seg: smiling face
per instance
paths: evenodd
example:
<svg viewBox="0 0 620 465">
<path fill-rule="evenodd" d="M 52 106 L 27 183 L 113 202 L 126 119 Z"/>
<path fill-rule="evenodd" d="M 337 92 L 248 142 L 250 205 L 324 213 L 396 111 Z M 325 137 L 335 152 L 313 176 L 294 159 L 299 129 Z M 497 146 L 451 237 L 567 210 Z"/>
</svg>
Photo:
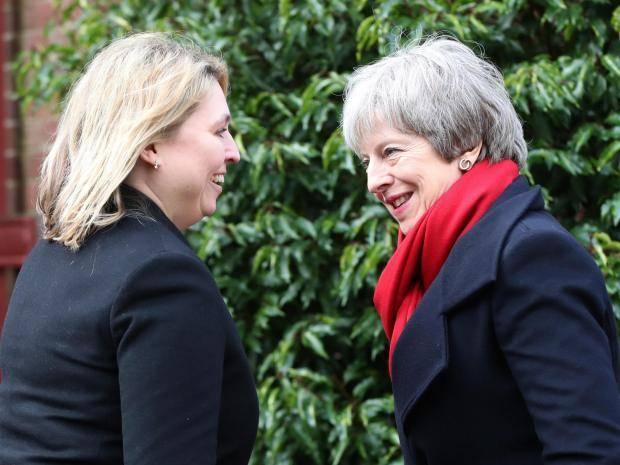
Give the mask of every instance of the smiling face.
<svg viewBox="0 0 620 465">
<path fill-rule="evenodd" d="M 383 204 L 398 223 L 403 234 L 407 234 L 415 225 L 422 216 L 462 175 L 458 167 L 458 159 L 448 163 L 437 153 L 426 139 L 420 136 L 403 133 L 390 127 L 384 121 L 378 121 L 374 126 L 373 131 L 363 142 L 360 156 L 366 168 L 368 189 Z"/>
<path fill-rule="evenodd" d="M 230 114 L 223 91 L 218 85 L 214 85 L 208 94 L 200 103 L 196 109 L 174 132 L 170 138 L 152 145 L 147 151 L 151 151 L 145 159 L 157 161 L 157 170 L 148 165 L 148 186 L 156 202 L 181 231 L 205 216 L 211 216 L 216 211 L 216 201 L 222 190 L 228 163 L 238 163 L 240 156 L 237 147 L 228 129 Z"/>
</svg>

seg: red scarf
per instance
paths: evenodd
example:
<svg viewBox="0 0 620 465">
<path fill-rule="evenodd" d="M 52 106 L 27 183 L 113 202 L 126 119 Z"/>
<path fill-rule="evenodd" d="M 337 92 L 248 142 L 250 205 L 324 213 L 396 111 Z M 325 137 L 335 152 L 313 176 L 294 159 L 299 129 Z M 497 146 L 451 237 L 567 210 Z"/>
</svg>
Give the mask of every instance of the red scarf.
<svg viewBox="0 0 620 465">
<path fill-rule="evenodd" d="M 400 231 L 397 249 L 388 262 L 379 279 L 374 295 L 374 303 L 381 318 L 384 329 L 390 342 L 389 357 L 389 369 L 391 375 L 393 352 L 402 331 L 429 287 L 439 272 L 456 241 L 470 229 L 486 212 L 492 204 L 518 175 L 518 166 L 513 162 L 507 160 L 494 164 L 484 161 L 477 163 L 470 171 L 463 174 L 424 214 L 409 233 L 405 236 Z"/>
</svg>

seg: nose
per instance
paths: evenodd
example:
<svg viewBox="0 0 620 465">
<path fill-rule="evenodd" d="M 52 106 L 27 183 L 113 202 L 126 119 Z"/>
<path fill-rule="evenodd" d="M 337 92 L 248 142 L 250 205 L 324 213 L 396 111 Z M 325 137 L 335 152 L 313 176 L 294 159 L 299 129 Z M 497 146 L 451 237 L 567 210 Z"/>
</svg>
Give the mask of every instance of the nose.
<svg viewBox="0 0 620 465">
<path fill-rule="evenodd" d="M 232 163 L 233 164 L 239 163 L 240 159 L 240 153 L 236 144 L 231 134 L 225 143 L 225 162 L 228 164 Z"/>
<path fill-rule="evenodd" d="M 377 195 L 379 195 L 386 191 L 393 182 L 393 177 L 382 163 L 378 163 L 371 159 L 367 168 L 367 188 L 370 193 Z"/>
</svg>

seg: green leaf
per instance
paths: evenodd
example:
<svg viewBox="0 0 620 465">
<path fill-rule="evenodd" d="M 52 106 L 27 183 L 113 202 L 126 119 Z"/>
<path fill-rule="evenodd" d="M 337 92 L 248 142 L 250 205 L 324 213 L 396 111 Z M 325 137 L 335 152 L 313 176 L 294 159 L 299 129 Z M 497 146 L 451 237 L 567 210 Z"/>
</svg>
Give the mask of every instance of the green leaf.
<svg viewBox="0 0 620 465">
<path fill-rule="evenodd" d="M 315 334 L 308 330 L 302 333 L 302 340 L 303 344 L 310 348 L 318 355 L 323 358 L 328 359 L 328 356 L 325 350 L 324 346 L 322 342 Z"/>
<path fill-rule="evenodd" d="M 616 316 L 620 317 L 620 111 L 618 36 L 620 29 L 620 8 L 605 0 L 570 2 L 560 0 L 452 1 L 345 0 L 297 2 L 288 0 L 227 2 L 220 0 L 126 0 L 120 1 L 54 0 L 58 13 L 46 28 L 55 37 L 49 44 L 18 54 L 11 68 L 24 123 L 42 104 L 59 113 L 64 97 L 91 57 L 112 39 L 134 31 L 179 31 L 226 59 L 230 72 L 228 103 L 232 115 L 234 139 L 242 155 L 241 164 L 229 167 L 225 192 L 218 200 L 216 213 L 188 230 L 190 244 L 208 265 L 236 322 L 256 379 L 260 405 L 260 425 L 251 465 L 340 464 L 402 465 L 402 457 L 393 420 L 393 402 L 387 363 L 387 339 L 371 299 L 378 275 L 395 248 L 398 225 L 366 190 L 365 176 L 339 131 L 343 90 L 352 71 L 425 34 L 440 30 L 460 37 L 477 52 L 481 49 L 502 72 L 510 97 L 524 125 L 524 134 L 530 150 L 527 168 L 523 171 L 532 182 L 541 184 L 552 213 L 586 246 L 603 272 Z"/>
<path fill-rule="evenodd" d="M 611 161 L 620 150 L 620 140 L 616 140 L 607 145 L 603 150 L 600 155 L 597 161 L 597 169 L 600 170 L 607 164 L 611 162 Z"/>
</svg>

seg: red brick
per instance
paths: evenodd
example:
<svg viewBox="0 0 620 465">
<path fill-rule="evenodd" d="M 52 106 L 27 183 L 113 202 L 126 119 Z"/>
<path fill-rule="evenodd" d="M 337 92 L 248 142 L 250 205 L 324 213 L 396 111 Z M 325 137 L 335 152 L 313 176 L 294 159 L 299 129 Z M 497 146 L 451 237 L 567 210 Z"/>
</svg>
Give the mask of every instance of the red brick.
<svg viewBox="0 0 620 465">
<path fill-rule="evenodd" d="M 23 30 L 20 35 L 21 37 L 21 44 L 22 50 L 29 50 L 38 49 L 47 42 L 44 41 L 43 28 L 39 29 Z"/>
<path fill-rule="evenodd" d="M 5 158 L 4 160 L 6 172 L 6 180 L 15 180 L 18 176 L 18 170 L 17 164 L 18 160 L 15 156 L 14 150 L 5 150 Z"/>
<path fill-rule="evenodd" d="M 40 119 L 44 119 L 55 120 L 56 117 L 52 110 L 52 106 L 39 106 L 30 108 L 24 116 L 26 117 Z"/>
<path fill-rule="evenodd" d="M 24 207 L 25 213 L 31 213 L 29 214 L 35 213 L 36 197 L 37 195 L 38 179 L 29 179 L 26 181 L 25 198 L 25 203 Z"/>
<path fill-rule="evenodd" d="M 10 120 L 15 121 L 18 116 L 18 106 L 14 101 L 6 100 L 5 101 L 5 116 L 7 120 Z M 7 127 L 6 123 L 4 127 Z M 13 127 L 15 126 L 13 123 Z"/>
<path fill-rule="evenodd" d="M 14 183 L 7 180 L 6 187 L 6 212 L 8 216 L 14 216 L 17 212 L 18 195 L 17 194 L 17 187 Z"/>
<path fill-rule="evenodd" d="M 29 129 L 24 135 L 24 139 L 22 143 L 21 148 L 23 152 L 22 155 L 28 157 L 37 155 L 42 152 L 47 152 L 51 146 L 52 140 L 51 135 L 48 137 L 44 137 L 44 135 L 33 135 Z"/>
<path fill-rule="evenodd" d="M 6 144 L 6 148 L 10 148 L 12 149 L 16 147 L 16 141 L 15 136 L 16 136 L 15 132 L 11 127 L 15 120 L 7 118 L 0 125 L 0 131 L 1 131 Z"/>
<path fill-rule="evenodd" d="M 41 163 L 47 153 L 43 152 L 33 156 L 32 156 L 25 160 L 25 167 L 26 165 L 25 173 L 26 178 L 36 178 L 39 176 Z"/>
<path fill-rule="evenodd" d="M 45 109 L 38 109 L 35 113 L 23 118 L 23 137 L 22 146 L 24 150 L 24 155 L 28 156 L 35 155 L 41 152 L 47 152 L 50 146 L 56 130 L 57 121 L 56 117 L 52 115 Z"/>
<path fill-rule="evenodd" d="M 54 12 L 53 6 L 51 0 L 22 0 L 21 4 L 22 14 L 22 29 L 43 28 L 52 16 Z"/>
<path fill-rule="evenodd" d="M 57 119 L 50 116 L 35 117 L 27 116 L 22 119 L 23 124 L 28 128 L 32 128 L 31 132 L 36 136 L 38 134 L 45 133 L 45 135 L 54 133 L 55 128 Z"/>
</svg>

